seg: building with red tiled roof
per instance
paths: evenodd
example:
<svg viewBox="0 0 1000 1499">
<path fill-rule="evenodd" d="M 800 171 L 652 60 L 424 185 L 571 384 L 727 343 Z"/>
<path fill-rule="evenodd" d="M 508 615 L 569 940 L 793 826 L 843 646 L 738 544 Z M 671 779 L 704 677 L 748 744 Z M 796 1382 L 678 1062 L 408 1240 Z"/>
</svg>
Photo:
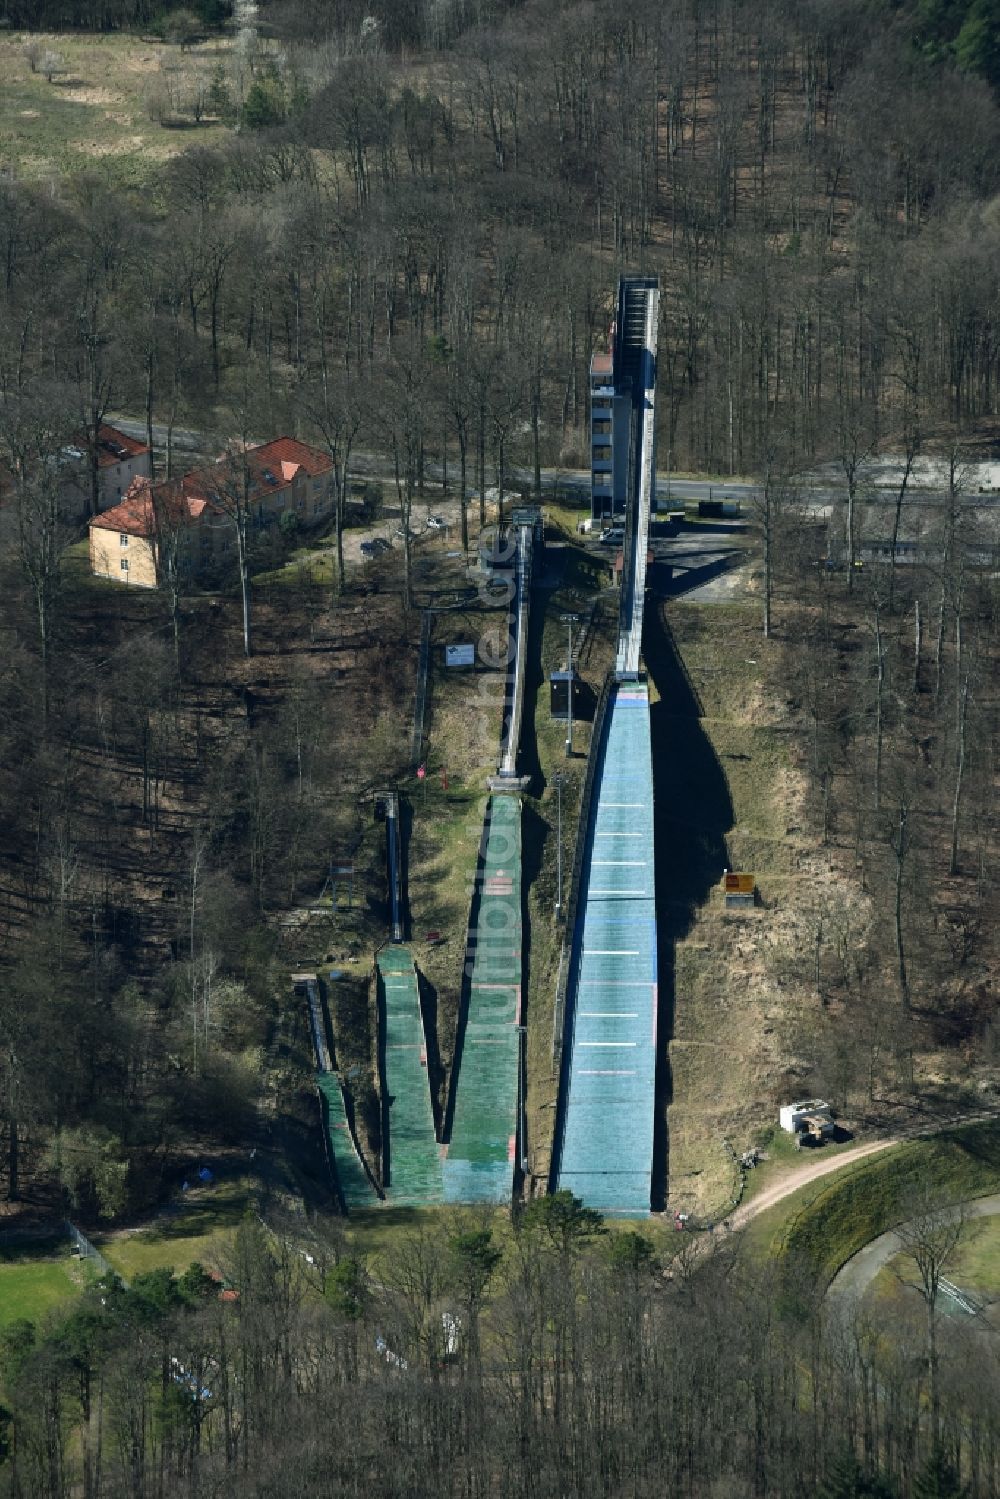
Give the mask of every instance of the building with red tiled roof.
<svg viewBox="0 0 1000 1499">
<path fill-rule="evenodd" d="M 228 456 L 212 467 L 189 473 L 182 481 L 186 492 L 226 506 L 229 491 L 242 493 L 245 482 L 252 518 L 256 524 L 263 526 L 280 519 L 281 513 L 294 512 L 302 524 L 309 524 L 328 515 L 334 506 L 333 464 L 328 454 L 290 437 L 280 437 L 246 452 L 245 458 L 241 455 Z"/>
<path fill-rule="evenodd" d="M 193 577 L 232 550 L 231 495 L 247 498 L 252 526 L 264 527 L 290 512 L 304 526 L 328 516 L 333 505 L 333 465 L 328 455 L 293 438 L 281 437 L 238 456 L 190 473 L 177 480 L 152 484 L 148 477 L 135 478 L 120 501 L 90 520 L 90 561 L 93 574 L 136 586 L 155 587 L 160 577 L 168 543 L 181 571 Z"/>
<path fill-rule="evenodd" d="M 182 481 L 169 481 L 154 485 L 147 477 L 134 479 L 122 501 L 90 519 L 89 530 L 91 572 L 134 586 L 157 587 L 168 545 L 182 572 L 198 573 L 206 561 L 215 556 L 219 528 L 225 525 L 225 518 L 204 499 L 185 495 Z"/>
<path fill-rule="evenodd" d="M 117 504 L 127 492 L 136 477 L 151 478 L 151 451 L 148 445 L 109 424 L 99 426 L 96 448 L 98 493 L 98 506 L 101 511 Z M 79 493 L 83 510 L 90 509 L 90 473 L 86 438 L 77 438 L 63 450 L 63 459 L 76 460 L 77 467 L 72 480 L 74 492 Z"/>
</svg>

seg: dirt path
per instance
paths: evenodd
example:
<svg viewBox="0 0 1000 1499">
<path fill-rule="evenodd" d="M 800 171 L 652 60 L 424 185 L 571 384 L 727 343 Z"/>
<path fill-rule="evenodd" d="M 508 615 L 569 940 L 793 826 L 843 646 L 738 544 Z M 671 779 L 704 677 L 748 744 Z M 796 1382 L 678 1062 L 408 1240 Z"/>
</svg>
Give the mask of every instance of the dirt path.
<svg viewBox="0 0 1000 1499">
<path fill-rule="evenodd" d="M 735 1212 L 729 1222 L 731 1231 L 741 1228 L 752 1219 L 788 1196 L 800 1187 L 852 1163 L 903 1142 L 929 1137 L 960 1126 L 978 1123 L 997 1118 L 999 1111 L 993 1107 L 973 1113 L 942 1119 L 929 1126 L 903 1127 L 896 1134 L 835 1155 L 808 1162 L 788 1173 Z"/>
<path fill-rule="evenodd" d="M 876 1141 L 860 1146 L 855 1149 L 809 1162 L 798 1167 L 774 1183 L 733 1214 L 730 1224 L 733 1230 L 741 1228 L 753 1218 L 779 1202 L 802 1186 L 861 1159 L 882 1151 L 900 1142 L 902 1135 Z"/>
</svg>

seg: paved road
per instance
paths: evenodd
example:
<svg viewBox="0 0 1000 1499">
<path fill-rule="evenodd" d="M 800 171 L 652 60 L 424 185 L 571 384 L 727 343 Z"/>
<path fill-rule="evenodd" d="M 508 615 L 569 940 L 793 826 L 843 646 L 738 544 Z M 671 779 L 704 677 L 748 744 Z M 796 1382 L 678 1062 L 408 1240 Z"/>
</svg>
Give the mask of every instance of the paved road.
<svg viewBox="0 0 1000 1499">
<path fill-rule="evenodd" d="M 722 498 L 747 501 L 753 493 L 753 486 L 744 482 L 720 484 L 718 480 L 668 479 L 664 476 L 657 479 L 657 495 L 662 502 Z M 175 427 L 172 436 L 173 446 L 177 451 L 204 452 L 223 451 L 226 438 L 220 433 Z M 547 488 L 558 487 L 589 494 L 590 486 L 589 470 L 542 469 L 542 483 Z M 357 475 L 393 477 L 393 465 L 387 457 L 358 449 L 352 456 L 351 467 Z M 127 434 L 139 440 L 146 440 L 146 423 L 114 413 L 107 419 Z M 531 485 L 532 471 L 514 468 L 510 470 L 509 479 L 512 486 Z M 166 445 L 167 427 L 153 423 L 153 441 L 159 448 Z M 441 478 L 441 473 L 436 464 L 428 467 L 429 478 Z"/>
<path fill-rule="evenodd" d="M 704 500 L 739 501 L 746 515 L 756 491 L 755 485 L 742 479 L 725 480 L 675 477 L 660 473 L 655 484 L 660 505 Z M 801 495 L 803 505 L 819 514 L 827 513 L 834 503 L 843 503 L 845 486 L 835 478 L 828 467 L 806 482 Z M 173 445 L 178 451 L 205 452 L 222 451 L 225 445 L 224 435 L 204 430 L 174 428 Z M 542 483 L 548 489 L 557 487 L 589 495 L 590 483 L 589 470 L 542 469 Z M 352 468 L 356 474 L 377 477 L 393 477 L 392 465 L 385 456 L 359 450 L 352 457 Z M 912 487 L 905 495 L 906 506 L 935 506 L 944 503 L 939 489 Z M 142 440 L 146 435 L 145 422 L 114 414 L 107 418 L 127 434 Z M 964 503 L 969 507 L 1000 508 L 1000 496 L 987 494 L 982 496 L 970 495 Z M 511 486 L 523 487 L 532 483 L 532 472 L 526 469 L 511 469 L 510 477 Z M 153 424 L 154 443 L 162 448 L 166 441 L 166 426 Z M 875 497 L 882 496 L 887 506 L 893 503 L 894 493 L 890 487 L 879 486 L 874 492 Z M 440 478 L 440 470 L 432 464 L 428 471 L 430 478 Z"/>
<path fill-rule="evenodd" d="M 865 1246 L 844 1265 L 831 1282 L 827 1294 L 837 1304 L 846 1307 L 856 1306 L 879 1273 L 904 1247 L 898 1231 L 893 1230 L 883 1234 Z M 1000 1194 L 969 1201 L 965 1206 L 966 1217 L 972 1219 L 1000 1214 Z"/>
</svg>

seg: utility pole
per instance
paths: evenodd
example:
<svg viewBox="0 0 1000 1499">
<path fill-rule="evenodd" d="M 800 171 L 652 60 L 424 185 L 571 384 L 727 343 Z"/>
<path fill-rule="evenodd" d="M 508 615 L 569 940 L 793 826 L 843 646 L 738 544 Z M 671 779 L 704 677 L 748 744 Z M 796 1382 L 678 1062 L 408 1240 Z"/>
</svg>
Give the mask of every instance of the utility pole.
<svg viewBox="0 0 1000 1499">
<path fill-rule="evenodd" d="M 556 772 L 552 778 L 557 792 L 557 893 L 555 907 L 555 915 L 557 923 L 562 920 L 562 892 L 563 878 L 562 865 L 563 859 L 562 836 L 562 802 L 563 776 L 562 772 Z"/>
<path fill-rule="evenodd" d="M 580 616 L 575 613 L 565 613 L 560 616 L 561 621 L 567 624 L 568 634 L 567 657 L 567 731 L 565 743 L 565 753 L 567 757 L 571 757 L 573 753 L 573 680 L 572 633 L 573 624 L 579 622 Z"/>
</svg>

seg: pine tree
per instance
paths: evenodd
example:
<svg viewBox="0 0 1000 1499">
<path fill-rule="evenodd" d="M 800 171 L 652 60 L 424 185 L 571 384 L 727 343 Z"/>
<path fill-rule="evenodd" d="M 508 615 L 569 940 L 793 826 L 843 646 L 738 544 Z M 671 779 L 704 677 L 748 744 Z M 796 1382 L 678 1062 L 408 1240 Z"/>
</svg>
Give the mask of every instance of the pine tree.
<svg viewBox="0 0 1000 1499">
<path fill-rule="evenodd" d="M 961 1482 L 958 1472 L 942 1450 L 938 1448 L 916 1476 L 913 1487 L 913 1499 L 967 1499 L 968 1490 Z"/>
<path fill-rule="evenodd" d="M 878 1476 L 870 1474 L 858 1460 L 850 1449 L 845 1447 L 831 1462 L 827 1472 L 821 1480 L 817 1493 L 817 1499 L 894 1499 L 893 1492 L 889 1485 Z"/>
</svg>

